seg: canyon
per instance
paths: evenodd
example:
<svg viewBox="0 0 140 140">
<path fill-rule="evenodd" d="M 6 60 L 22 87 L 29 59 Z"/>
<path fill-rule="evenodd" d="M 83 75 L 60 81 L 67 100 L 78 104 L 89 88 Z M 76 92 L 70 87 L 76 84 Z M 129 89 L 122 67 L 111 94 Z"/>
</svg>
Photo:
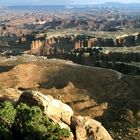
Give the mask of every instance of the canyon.
<svg viewBox="0 0 140 140">
<path fill-rule="evenodd" d="M 139 14 L 140 10 L 139 5 L 123 5 L 122 7 L 115 3 L 115 7 L 111 4 L 81 6 L 63 6 L 59 5 L 51 6 L 14 6 L 0 7 L 0 107 L 5 101 L 9 101 L 15 105 L 22 102 L 30 106 L 38 105 L 45 115 L 61 126 L 69 128 L 73 134 L 68 140 L 77 139 L 78 140 L 94 139 L 135 140 L 139 140 L 140 136 L 140 63 L 140 18 Z"/>
</svg>

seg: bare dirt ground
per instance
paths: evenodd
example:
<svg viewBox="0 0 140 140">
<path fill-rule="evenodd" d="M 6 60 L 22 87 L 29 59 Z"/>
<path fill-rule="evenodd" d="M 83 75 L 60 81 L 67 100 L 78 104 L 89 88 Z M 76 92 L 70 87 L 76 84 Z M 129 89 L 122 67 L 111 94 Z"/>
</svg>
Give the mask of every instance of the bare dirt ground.
<svg viewBox="0 0 140 140">
<path fill-rule="evenodd" d="M 139 140 L 140 136 L 140 85 L 140 76 L 132 76 L 124 75 L 120 73 L 113 70 L 83 66 L 75 64 L 69 61 L 59 60 L 54 59 L 50 60 L 41 57 L 27 56 L 22 56 L 6 59 L 1 59 L 0 64 L 0 83 L 1 87 L 3 87 L 23 90 L 26 89 L 38 90 L 45 94 L 49 94 L 53 96 L 58 99 L 60 99 L 71 106 L 75 112 L 75 114 L 79 114 L 84 116 L 88 115 L 93 118 L 100 120 L 103 124 L 108 130 L 115 140 L 117 139 L 128 140 Z M 20 94 L 16 94 L 13 93 L 17 99 Z M 9 98 L 13 97 L 9 92 Z M 4 96 L 0 96 L 1 101 Z M 8 99 L 8 96 L 5 97 Z"/>
</svg>

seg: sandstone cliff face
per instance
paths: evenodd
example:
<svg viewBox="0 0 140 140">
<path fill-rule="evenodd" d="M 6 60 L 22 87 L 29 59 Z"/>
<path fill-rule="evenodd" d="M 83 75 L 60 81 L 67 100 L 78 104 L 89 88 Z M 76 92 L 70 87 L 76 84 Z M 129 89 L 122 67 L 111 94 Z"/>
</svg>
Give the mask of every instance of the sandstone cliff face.
<svg viewBox="0 0 140 140">
<path fill-rule="evenodd" d="M 46 40 L 45 39 L 41 41 L 42 40 L 38 40 L 32 41 L 31 45 L 31 49 L 30 50 L 31 54 L 47 56 L 45 55 L 52 55 L 56 56 L 56 54 L 61 54 L 69 52 L 74 49 L 79 49 L 84 47 L 91 48 L 96 46 L 103 47 L 122 47 L 126 46 L 128 47 L 135 46 L 140 44 L 140 37 L 139 33 L 136 33 L 136 34 L 119 36 L 115 38 L 116 39 L 109 37 L 111 38 L 93 37 L 92 37 L 84 35 L 73 35 L 55 36 L 51 37 Z"/>
<path fill-rule="evenodd" d="M 30 54 L 36 55 L 40 55 L 44 56 L 53 55 L 57 53 L 58 53 L 57 49 L 54 45 L 53 47 L 53 44 L 50 43 L 49 45 L 48 41 L 34 40 L 36 41 L 32 41 L 30 50 Z"/>
</svg>

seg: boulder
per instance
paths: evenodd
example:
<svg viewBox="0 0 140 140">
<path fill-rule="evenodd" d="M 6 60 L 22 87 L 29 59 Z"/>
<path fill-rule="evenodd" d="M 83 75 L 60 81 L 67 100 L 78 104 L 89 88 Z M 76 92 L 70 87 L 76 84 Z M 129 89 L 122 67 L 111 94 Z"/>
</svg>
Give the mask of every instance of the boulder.
<svg viewBox="0 0 140 140">
<path fill-rule="evenodd" d="M 73 115 L 73 111 L 70 107 L 59 100 L 54 99 L 52 96 L 48 95 L 47 96 L 37 91 L 26 91 L 24 92 L 23 92 L 19 99 L 18 103 L 22 102 L 28 104 L 30 106 L 39 106 L 47 116 L 55 122 L 63 122 L 67 124 L 68 125 L 72 124 L 71 123 L 71 118 Z"/>
<path fill-rule="evenodd" d="M 107 131 L 101 124 L 101 123 L 93 119 L 92 119 L 89 117 L 73 116 L 72 118 L 72 122 L 71 124 L 74 130 L 75 130 L 76 140 L 113 140 Z"/>
<path fill-rule="evenodd" d="M 73 110 L 67 105 L 63 103 L 59 100 L 54 99 L 52 96 L 48 95 L 47 96 L 37 91 L 24 91 L 21 95 L 17 103 L 18 104 L 21 102 L 28 104 L 30 106 L 39 106 L 48 117 L 56 123 L 62 128 L 65 128 L 70 129 L 69 125 L 74 132 L 71 135 L 69 139 L 69 140 L 73 140 L 74 139 L 73 134 L 75 135 L 75 139 L 78 140 L 112 140 L 111 136 L 109 134 L 103 126 L 97 121 L 89 117 L 73 116 Z"/>
<path fill-rule="evenodd" d="M 17 101 L 19 98 L 21 94 L 21 93 L 22 92 L 17 89 L 13 88 L 9 88 L 2 86 L 0 86 L 0 101 L 8 101 L 6 100 L 13 101 Z"/>
</svg>

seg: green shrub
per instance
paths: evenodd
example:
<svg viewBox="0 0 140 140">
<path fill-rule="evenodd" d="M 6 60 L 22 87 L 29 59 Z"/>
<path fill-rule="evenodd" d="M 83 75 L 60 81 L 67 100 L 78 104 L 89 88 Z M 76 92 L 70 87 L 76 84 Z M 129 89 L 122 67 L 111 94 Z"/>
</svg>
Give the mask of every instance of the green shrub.
<svg viewBox="0 0 140 140">
<path fill-rule="evenodd" d="M 12 135 L 11 128 L 14 122 L 15 117 L 16 113 L 16 111 L 13 106 L 11 102 L 3 102 L 0 106 L 0 139 L 7 140 L 8 140 L 12 139 Z"/>
<path fill-rule="evenodd" d="M 36 106 L 32 107 L 27 106 L 27 105 L 22 103 L 20 104 L 14 109 L 13 105 L 9 102 L 3 102 L 0 109 L 0 139 L 7 140 L 13 139 L 30 140 L 56 140 L 62 137 L 69 137 L 70 135 L 70 134 L 69 130 L 65 129 L 61 129 L 59 125 L 58 124 L 54 124 L 47 116 L 45 116 L 40 108 Z"/>
</svg>

